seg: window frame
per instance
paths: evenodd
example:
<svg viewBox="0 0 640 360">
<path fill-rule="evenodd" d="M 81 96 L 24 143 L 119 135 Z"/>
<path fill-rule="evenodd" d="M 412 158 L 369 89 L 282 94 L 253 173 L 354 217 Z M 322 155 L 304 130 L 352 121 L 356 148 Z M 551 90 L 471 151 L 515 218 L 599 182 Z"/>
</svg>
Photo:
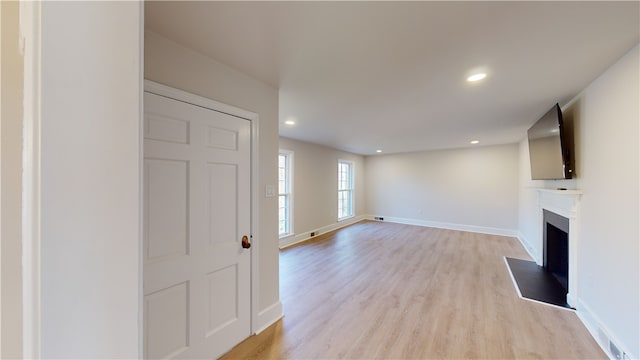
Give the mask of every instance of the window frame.
<svg viewBox="0 0 640 360">
<path fill-rule="evenodd" d="M 337 173 L 337 191 L 338 195 L 337 200 L 337 217 L 338 221 L 346 220 L 355 216 L 355 162 L 350 160 L 338 159 Z M 340 179 L 341 173 L 341 164 L 345 164 L 349 166 L 348 179 L 348 188 L 345 189 L 341 188 L 341 183 Z M 347 214 L 341 217 L 341 200 L 341 192 L 348 192 L 349 196 L 349 202 L 348 209 L 351 211 Z"/>
<path fill-rule="evenodd" d="M 284 149 L 279 149 L 278 158 L 278 225 L 279 239 L 285 238 L 294 234 L 293 225 L 293 177 L 294 155 L 293 151 Z M 287 205 L 285 205 L 285 211 L 289 218 L 285 220 L 288 226 L 288 231 L 284 233 L 280 233 L 280 225 L 281 221 L 280 216 L 280 196 L 287 196 Z M 285 183 L 286 191 L 283 193 L 280 192 L 280 156 L 286 156 L 285 179 Z"/>
</svg>

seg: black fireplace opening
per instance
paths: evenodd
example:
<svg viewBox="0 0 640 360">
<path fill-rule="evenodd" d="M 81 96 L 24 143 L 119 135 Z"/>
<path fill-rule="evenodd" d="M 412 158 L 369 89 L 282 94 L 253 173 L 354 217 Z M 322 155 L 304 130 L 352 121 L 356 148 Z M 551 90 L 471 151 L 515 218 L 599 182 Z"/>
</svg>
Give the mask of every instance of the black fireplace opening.
<svg viewBox="0 0 640 360">
<path fill-rule="evenodd" d="M 569 252 L 568 246 L 569 224 L 569 219 L 547 210 L 543 210 L 543 222 L 544 226 L 543 243 L 543 268 L 555 278 L 564 289 L 568 292 Z"/>
<path fill-rule="evenodd" d="M 547 223 L 547 255 L 546 270 L 558 280 L 565 290 L 568 289 L 568 234 L 551 224 Z"/>
</svg>

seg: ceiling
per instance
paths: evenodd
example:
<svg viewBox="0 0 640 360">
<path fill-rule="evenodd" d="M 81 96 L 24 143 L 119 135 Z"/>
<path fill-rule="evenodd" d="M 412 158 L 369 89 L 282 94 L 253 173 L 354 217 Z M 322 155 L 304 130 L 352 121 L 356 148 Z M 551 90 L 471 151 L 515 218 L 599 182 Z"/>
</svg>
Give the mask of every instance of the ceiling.
<svg viewBox="0 0 640 360">
<path fill-rule="evenodd" d="M 373 154 L 379 149 L 391 153 L 511 143 L 523 140 L 527 128 L 556 103 L 565 104 L 638 42 L 640 35 L 640 2 L 475 2 L 145 2 L 145 29 L 193 49 L 279 89 L 280 135 L 366 155 Z M 465 79 L 476 69 L 487 73 L 487 78 L 474 84 Z M 297 121 L 293 127 L 283 124 L 288 118 Z M 479 145 L 470 145 L 470 140 L 479 140 Z"/>
</svg>

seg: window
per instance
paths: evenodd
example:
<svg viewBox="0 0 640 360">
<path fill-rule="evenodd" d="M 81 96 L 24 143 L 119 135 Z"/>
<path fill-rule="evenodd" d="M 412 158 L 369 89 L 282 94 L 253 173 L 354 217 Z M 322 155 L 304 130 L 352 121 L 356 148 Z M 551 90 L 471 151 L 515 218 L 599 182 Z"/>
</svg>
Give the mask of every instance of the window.
<svg viewBox="0 0 640 360">
<path fill-rule="evenodd" d="M 353 162 L 342 160 L 338 160 L 338 220 L 343 219 L 354 215 L 353 206 L 354 193 L 353 188 L 354 167 Z"/>
<path fill-rule="evenodd" d="M 285 150 L 280 150 L 278 160 L 279 192 L 279 237 L 283 237 L 292 234 L 292 174 L 293 152 Z"/>
</svg>

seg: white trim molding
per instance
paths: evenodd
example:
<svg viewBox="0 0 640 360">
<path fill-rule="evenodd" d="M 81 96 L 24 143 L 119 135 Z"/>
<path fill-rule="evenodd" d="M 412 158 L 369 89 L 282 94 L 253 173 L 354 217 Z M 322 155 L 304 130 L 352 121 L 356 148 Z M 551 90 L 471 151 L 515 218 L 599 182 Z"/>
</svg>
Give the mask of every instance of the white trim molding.
<svg viewBox="0 0 640 360">
<path fill-rule="evenodd" d="M 285 236 L 280 237 L 279 240 L 279 246 L 282 250 L 282 248 L 290 245 L 296 242 L 296 235 L 292 233 Z"/>
<path fill-rule="evenodd" d="M 529 241 L 526 238 L 524 234 L 518 231 L 516 236 L 529 256 L 538 264 L 540 264 L 542 260 L 540 260 L 540 255 L 536 250 L 535 248 L 531 246 Z"/>
<path fill-rule="evenodd" d="M 144 92 L 145 88 L 144 69 L 144 43 L 145 39 L 144 24 L 144 3 L 142 0 L 139 4 L 140 9 L 139 36 L 140 49 L 139 50 L 140 61 L 139 80 L 139 86 L 140 92 L 139 97 L 140 101 L 139 106 L 139 126 L 138 130 L 139 134 L 138 173 L 138 191 L 139 196 L 138 201 L 140 205 L 138 211 L 139 219 L 144 219 L 144 123 Z M 144 226 L 140 226 L 138 236 L 138 251 L 139 255 L 138 276 L 138 358 L 144 358 L 144 286 Z"/>
<path fill-rule="evenodd" d="M 341 191 L 348 191 L 350 194 L 350 214 L 346 216 L 339 217 L 340 204 L 338 203 L 336 208 L 338 216 L 337 221 L 339 222 L 348 221 L 355 216 L 356 210 L 356 202 L 355 185 L 356 181 L 355 168 L 355 162 L 352 160 L 348 160 L 340 158 L 337 161 L 337 169 L 336 167 L 337 175 L 336 179 L 337 183 L 337 188 L 336 199 L 339 200 L 339 195 Z M 349 167 L 349 189 L 340 189 L 340 170 L 341 164 L 347 164 Z"/>
<path fill-rule="evenodd" d="M 22 187 L 23 191 L 22 214 L 23 294 L 23 358 L 40 358 L 41 354 L 41 289 L 40 266 L 41 240 L 41 150 L 40 146 L 41 110 L 41 2 L 20 2 L 20 41 L 24 57 L 23 134 L 23 162 Z"/>
<path fill-rule="evenodd" d="M 286 182 L 288 188 L 287 195 L 288 193 L 289 202 L 287 211 L 288 211 L 289 218 L 287 219 L 288 223 L 288 233 L 281 235 L 279 233 L 279 241 L 283 241 L 281 240 L 287 238 L 294 234 L 294 185 L 294 168 L 295 170 L 294 161 L 294 152 L 290 150 L 280 148 L 278 154 L 286 156 L 287 166 L 288 167 L 286 177 L 287 177 Z M 279 188 L 279 180 L 278 183 L 278 199 L 281 194 Z M 279 163 L 278 166 L 279 169 Z"/>
<path fill-rule="evenodd" d="M 234 116 L 249 120 L 253 122 L 258 120 L 258 114 L 230 105 L 226 104 L 194 94 L 146 79 L 144 81 L 144 91 L 152 93 L 161 96 L 167 97 L 194 105 L 206 108 Z"/>
<path fill-rule="evenodd" d="M 255 329 L 252 330 L 254 334 L 259 334 L 267 328 L 272 325 L 279 320 L 284 317 L 283 309 L 282 304 L 279 300 L 277 302 L 269 306 L 265 309 L 259 312 L 255 322 Z"/>
<path fill-rule="evenodd" d="M 322 234 L 336 230 L 370 218 L 369 216 L 365 215 L 356 216 L 350 217 L 332 224 L 321 227 L 314 230 L 305 231 L 304 233 L 296 234 L 298 235 L 284 237 L 280 239 L 280 250 L 285 248 L 314 238 L 321 234 Z M 313 237 L 309 236 L 311 232 L 315 233 Z"/>
<path fill-rule="evenodd" d="M 383 221 L 403 224 L 437 228 L 478 233 L 503 236 L 517 237 L 517 230 L 488 227 L 441 222 L 417 219 L 390 217 L 382 215 L 369 215 L 368 220 L 380 221 L 374 218 L 383 218 Z"/>
<path fill-rule="evenodd" d="M 590 334 L 608 357 L 612 360 L 617 360 L 615 356 L 611 352 L 609 348 L 609 342 L 613 342 L 621 353 L 625 353 L 627 355 L 626 359 L 638 359 L 640 354 L 632 354 L 628 351 L 629 347 L 628 347 L 612 335 L 613 334 L 595 314 L 587 304 L 582 299 L 578 299 L 578 303 L 576 307 L 576 313 L 581 322 L 585 325 Z"/>
</svg>

